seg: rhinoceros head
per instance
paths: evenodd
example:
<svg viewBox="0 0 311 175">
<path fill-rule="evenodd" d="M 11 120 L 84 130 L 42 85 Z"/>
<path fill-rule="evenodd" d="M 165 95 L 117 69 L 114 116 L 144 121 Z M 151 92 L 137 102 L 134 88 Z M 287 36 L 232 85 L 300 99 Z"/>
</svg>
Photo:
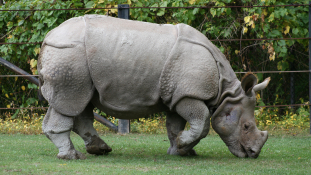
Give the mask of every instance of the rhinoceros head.
<svg viewBox="0 0 311 175">
<path fill-rule="evenodd" d="M 262 148 L 268 137 L 267 131 L 261 131 L 257 128 L 254 116 L 254 112 L 256 100 L 255 92 L 264 89 L 268 84 L 271 78 L 267 78 L 263 83 L 257 84 L 257 78 L 252 74 L 247 74 L 238 85 L 240 90 L 236 93 L 224 98 L 222 102 L 215 112 L 212 117 L 212 124 L 213 128 L 219 135 L 228 147 L 231 153 L 238 157 L 246 157 L 257 158 Z"/>
</svg>

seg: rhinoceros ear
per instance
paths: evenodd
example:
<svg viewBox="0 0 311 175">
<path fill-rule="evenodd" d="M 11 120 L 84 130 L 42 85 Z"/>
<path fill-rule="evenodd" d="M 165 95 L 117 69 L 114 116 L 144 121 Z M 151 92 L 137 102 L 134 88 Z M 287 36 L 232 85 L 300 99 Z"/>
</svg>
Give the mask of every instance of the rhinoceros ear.
<svg viewBox="0 0 311 175">
<path fill-rule="evenodd" d="M 257 80 L 256 76 L 251 73 L 247 73 L 242 79 L 241 81 L 241 85 L 243 89 L 244 90 L 246 95 L 250 95 L 253 93 L 251 93 L 254 86 L 257 85 Z"/>
<path fill-rule="evenodd" d="M 270 77 L 269 77 L 265 79 L 262 83 L 255 85 L 253 89 L 254 89 L 255 92 L 261 90 L 262 90 L 267 87 L 267 86 L 269 83 L 271 79 Z"/>
</svg>

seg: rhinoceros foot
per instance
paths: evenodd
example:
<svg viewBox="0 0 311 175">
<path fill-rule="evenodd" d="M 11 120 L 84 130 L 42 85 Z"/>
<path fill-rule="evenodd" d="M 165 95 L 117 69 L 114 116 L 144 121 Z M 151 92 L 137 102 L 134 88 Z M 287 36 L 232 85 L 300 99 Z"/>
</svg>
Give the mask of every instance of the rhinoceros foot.
<svg viewBox="0 0 311 175">
<path fill-rule="evenodd" d="M 175 155 L 188 156 L 197 156 L 197 154 L 195 150 L 193 149 L 187 150 L 189 151 L 183 150 L 179 150 L 175 147 L 170 147 L 167 152 L 167 154 L 171 155 Z"/>
<path fill-rule="evenodd" d="M 197 154 L 195 150 L 192 148 L 199 143 L 199 139 L 198 141 L 196 141 L 190 144 L 183 147 L 178 147 L 177 153 L 178 151 L 179 155 L 184 156 L 196 156 Z"/>
<path fill-rule="evenodd" d="M 57 157 L 60 159 L 70 160 L 75 159 L 86 159 L 86 156 L 82 153 L 74 149 L 72 150 L 70 150 L 66 152 L 62 152 L 58 153 Z"/>
<path fill-rule="evenodd" d="M 86 149 L 89 154 L 101 155 L 106 154 L 107 154 L 112 151 L 111 147 L 108 146 L 103 140 L 98 137 L 99 136 L 94 135 L 91 140 L 93 140 L 88 144 L 86 145 Z"/>
</svg>

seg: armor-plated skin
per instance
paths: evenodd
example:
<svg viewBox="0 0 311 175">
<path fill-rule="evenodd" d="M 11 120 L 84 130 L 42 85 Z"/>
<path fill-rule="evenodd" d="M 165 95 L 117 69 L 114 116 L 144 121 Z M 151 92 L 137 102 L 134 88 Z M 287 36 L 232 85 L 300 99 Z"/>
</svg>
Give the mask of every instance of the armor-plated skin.
<svg viewBox="0 0 311 175">
<path fill-rule="evenodd" d="M 43 130 L 46 135 L 59 149 L 58 157 L 65 159 L 84 159 L 85 155 L 75 150 L 69 136 L 71 130 L 77 133 L 84 139 L 87 151 L 91 154 L 106 154 L 112 150 L 98 135 L 93 126 L 93 118 L 92 111 L 95 106 L 111 116 L 126 119 L 131 119 L 143 117 L 156 112 L 167 112 L 167 129 L 170 145 L 167 153 L 174 155 L 196 155 L 193 147 L 208 134 L 211 118 L 213 128 L 221 137 L 233 154 L 239 157 L 257 157 L 267 138 L 267 132 L 258 131 L 254 121 L 255 91 L 264 89 L 268 84 L 270 79 L 266 79 L 263 83 L 257 85 L 257 78 L 251 74 L 247 74 L 241 83 L 237 78 L 225 56 L 200 32 L 185 24 L 171 25 L 161 25 L 143 22 L 120 19 L 98 15 L 86 15 L 86 16 L 70 19 L 48 33 L 42 45 L 38 66 L 41 93 L 49 103 L 50 107 L 43 122 Z M 187 121 L 190 125 L 190 130 L 183 131 Z"/>
</svg>

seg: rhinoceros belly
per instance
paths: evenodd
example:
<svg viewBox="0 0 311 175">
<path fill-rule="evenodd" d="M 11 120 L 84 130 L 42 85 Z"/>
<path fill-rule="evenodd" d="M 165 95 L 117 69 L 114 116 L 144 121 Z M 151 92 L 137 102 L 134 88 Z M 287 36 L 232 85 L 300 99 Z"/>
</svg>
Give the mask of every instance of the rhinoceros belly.
<svg viewBox="0 0 311 175">
<path fill-rule="evenodd" d="M 162 25 L 133 21 L 125 20 L 102 16 L 91 15 L 85 16 L 86 26 L 86 30 L 85 41 L 87 57 L 90 72 L 93 83 L 99 95 L 98 102 L 103 105 L 106 109 L 116 112 L 138 112 L 148 111 L 149 108 L 155 109 L 160 100 L 160 85 L 159 80 L 166 60 L 176 40 L 177 36 L 176 28 L 172 25 Z"/>
</svg>

